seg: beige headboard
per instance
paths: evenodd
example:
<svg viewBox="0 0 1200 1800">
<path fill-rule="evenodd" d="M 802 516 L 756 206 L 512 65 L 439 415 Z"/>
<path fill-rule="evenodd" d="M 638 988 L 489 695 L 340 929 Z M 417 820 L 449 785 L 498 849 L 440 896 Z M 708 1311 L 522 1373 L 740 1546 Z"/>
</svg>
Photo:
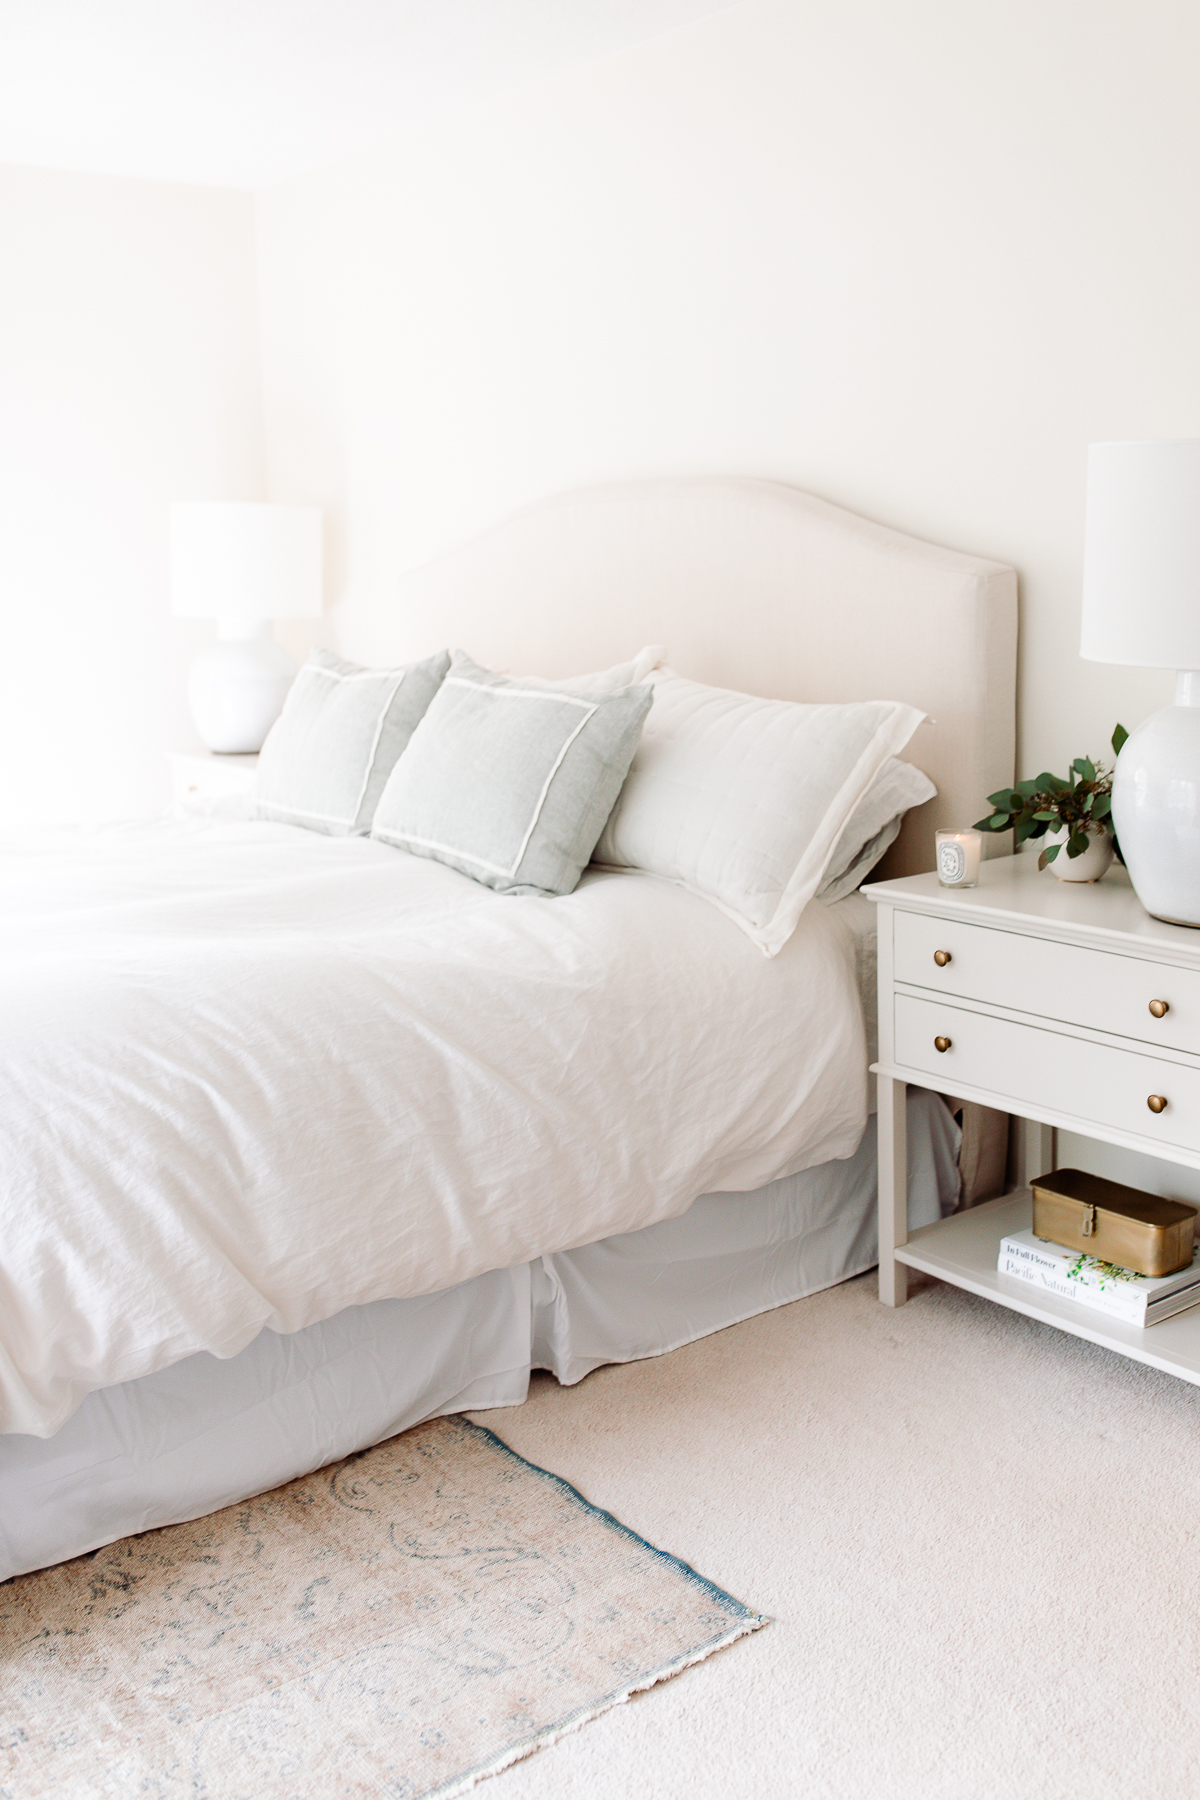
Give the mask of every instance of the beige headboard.
<svg viewBox="0 0 1200 1800">
<path fill-rule="evenodd" d="M 415 652 L 446 642 L 497 668 L 551 676 L 582 673 L 626 659 L 645 643 L 665 643 L 672 666 L 691 678 L 767 696 L 813 702 L 900 697 L 929 713 L 905 754 L 933 778 L 940 796 L 910 815 L 901 837 L 879 872 L 898 876 L 932 867 L 934 825 L 970 825 L 986 811 L 985 795 L 1013 780 L 1017 608 L 1015 572 L 1009 567 L 935 546 L 870 521 L 786 485 L 752 479 L 685 479 L 628 483 L 571 492 L 531 505 L 463 548 L 402 578 L 397 635 Z"/>
</svg>

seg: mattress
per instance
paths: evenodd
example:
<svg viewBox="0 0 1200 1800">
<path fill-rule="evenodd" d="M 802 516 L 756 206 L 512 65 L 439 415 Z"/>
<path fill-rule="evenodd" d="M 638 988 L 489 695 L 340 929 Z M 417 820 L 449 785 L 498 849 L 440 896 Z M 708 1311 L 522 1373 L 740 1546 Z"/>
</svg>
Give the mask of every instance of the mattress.
<svg viewBox="0 0 1200 1800">
<path fill-rule="evenodd" d="M 866 1118 L 865 1054 L 852 934 L 829 909 L 810 905 L 782 954 L 770 961 L 708 903 L 663 880 L 591 871 L 569 897 L 501 896 L 438 864 L 364 839 L 334 839 L 286 825 L 195 819 L 150 827 L 123 827 L 9 847 L 0 894 L 0 1193 L 4 1210 L 0 1362 L 0 1430 L 52 1435 L 89 1393 L 163 1370 L 199 1352 L 233 1358 L 266 1328 L 287 1336 L 371 1300 L 412 1298 L 677 1216 L 704 1192 L 741 1191 L 855 1152 Z"/>
<path fill-rule="evenodd" d="M 867 1270 L 876 1263 L 876 1140 L 871 1129 L 851 1156 L 770 1183 L 754 1192 L 702 1195 L 679 1217 L 473 1279 L 438 1294 L 352 1307 L 290 1335 L 268 1329 L 226 1361 L 201 1352 L 157 1373 L 91 1393 L 54 1437 L 0 1436 L 0 1579 L 83 1553 L 122 1536 L 216 1510 L 391 1436 L 428 1416 L 520 1404 L 535 1366 L 571 1384 L 602 1364 L 653 1356 Z M 958 1127 L 935 1095 L 922 1090 L 909 1095 L 910 1220 L 914 1228 L 954 1209 L 958 1196 Z M 874 1016 L 874 907 L 855 894 L 830 909 L 853 938 L 860 996 Z"/>
</svg>

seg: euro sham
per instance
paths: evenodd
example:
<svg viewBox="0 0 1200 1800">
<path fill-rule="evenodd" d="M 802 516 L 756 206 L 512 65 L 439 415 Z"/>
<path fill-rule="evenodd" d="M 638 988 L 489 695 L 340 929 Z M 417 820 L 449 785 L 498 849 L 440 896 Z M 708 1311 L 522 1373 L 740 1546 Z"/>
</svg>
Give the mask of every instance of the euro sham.
<svg viewBox="0 0 1200 1800">
<path fill-rule="evenodd" d="M 655 703 L 619 798 L 594 853 L 599 863 L 662 876 L 704 897 L 730 917 L 769 956 L 775 956 L 791 936 L 805 906 L 815 894 L 852 811 L 889 757 L 902 748 L 924 715 L 904 702 L 885 700 L 838 705 L 810 705 L 763 699 L 690 681 L 666 668 L 650 674 Z"/>
</svg>

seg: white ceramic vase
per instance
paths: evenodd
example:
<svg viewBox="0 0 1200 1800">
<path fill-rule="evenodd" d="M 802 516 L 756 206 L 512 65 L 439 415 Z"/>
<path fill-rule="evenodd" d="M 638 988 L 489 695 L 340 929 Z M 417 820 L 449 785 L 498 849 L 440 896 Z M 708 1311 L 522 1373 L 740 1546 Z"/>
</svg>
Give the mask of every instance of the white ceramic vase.
<svg viewBox="0 0 1200 1800">
<path fill-rule="evenodd" d="M 1077 882 L 1093 882 L 1101 878 L 1112 863 L 1114 851 L 1112 834 L 1103 826 L 1088 828 L 1089 844 L 1084 854 L 1073 859 L 1067 856 L 1066 846 L 1069 835 L 1067 827 L 1046 835 L 1040 844 L 1044 850 L 1057 843 L 1061 846 L 1058 856 L 1047 867 L 1059 880 Z"/>
<path fill-rule="evenodd" d="M 1184 671 L 1177 676 L 1175 704 L 1149 717 L 1130 734 L 1117 759 L 1113 791 L 1113 819 L 1131 880 L 1140 901 L 1152 915 L 1172 923 L 1200 927 L 1200 671 Z"/>
</svg>

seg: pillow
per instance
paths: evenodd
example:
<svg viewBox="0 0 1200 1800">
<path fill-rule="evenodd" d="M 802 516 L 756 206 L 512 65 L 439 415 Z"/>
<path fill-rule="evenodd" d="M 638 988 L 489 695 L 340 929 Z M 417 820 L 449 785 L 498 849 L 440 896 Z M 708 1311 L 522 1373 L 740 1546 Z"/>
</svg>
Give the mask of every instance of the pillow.
<svg viewBox="0 0 1200 1800">
<path fill-rule="evenodd" d="M 893 757 L 889 759 L 859 801 L 839 838 L 816 896 L 831 905 L 858 887 L 898 835 L 906 811 L 936 796 L 936 787 L 922 771 Z"/>
<path fill-rule="evenodd" d="M 821 886 L 816 897 L 823 904 L 832 905 L 856 891 L 899 834 L 904 815 L 898 815 L 870 840 L 850 866 L 836 879 Z"/>
<path fill-rule="evenodd" d="M 777 953 L 792 934 L 803 908 L 815 893 L 839 837 L 859 799 L 890 756 L 903 747 L 924 714 L 898 701 L 874 701 L 843 705 L 808 705 L 763 699 L 698 684 L 663 668 L 651 675 L 655 705 L 626 782 L 596 850 L 597 861 L 665 876 L 711 901 L 736 922 L 769 957 Z"/>
<path fill-rule="evenodd" d="M 438 860 L 501 892 L 562 895 L 575 889 L 626 774 L 654 694 L 648 685 L 627 685 L 608 692 L 579 693 L 572 688 L 496 675 L 456 651 L 448 675 L 391 774 L 375 814 L 373 838 Z"/>
<path fill-rule="evenodd" d="M 665 661 L 666 651 L 665 646 L 654 645 L 644 647 L 635 658 L 599 673 L 552 680 L 530 676 L 519 677 L 523 685 L 542 689 L 576 693 L 608 693 L 620 688 L 645 682 L 653 671 Z"/>
<path fill-rule="evenodd" d="M 281 713 L 264 742 L 257 770 L 254 805 L 258 816 L 292 823 L 335 835 L 364 835 L 369 832 L 377 803 L 391 770 L 437 691 L 451 662 L 447 650 L 405 667 L 381 670 L 365 668 L 314 648 L 289 691 Z"/>
</svg>

